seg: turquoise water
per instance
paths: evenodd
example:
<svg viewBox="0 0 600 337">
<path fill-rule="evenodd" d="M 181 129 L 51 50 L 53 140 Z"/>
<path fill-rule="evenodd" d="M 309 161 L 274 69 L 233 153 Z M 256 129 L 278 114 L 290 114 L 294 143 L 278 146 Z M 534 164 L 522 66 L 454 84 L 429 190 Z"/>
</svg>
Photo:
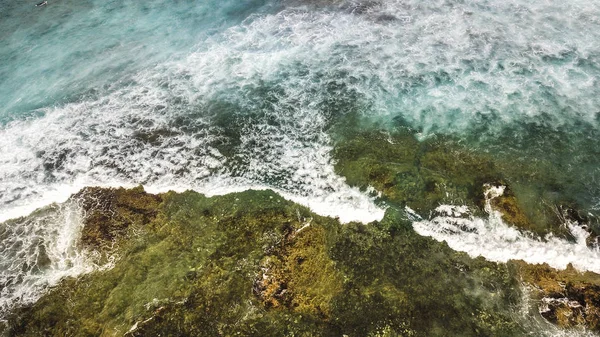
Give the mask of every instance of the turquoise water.
<svg viewBox="0 0 600 337">
<path fill-rule="evenodd" d="M 266 1 L 260 0 L 244 1 L 205 1 L 198 3 L 179 1 L 167 5 L 160 1 L 137 2 L 133 1 L 55 1 L 44 7 L 35 7 L 33 2 L 17 2 L 3 1 L 0 10 L 2 17 L 0 24 L 1 40 L 0 56 L 3 60 L 0 70 L 2 81 L 0 88 L 1 121 L 5 123 L 31 114 L 34 110 L 89 98 L 114 86 L 125 85 L 132 74 L 170 59 L 177 59 L 188 53 L 200 41 L 267 9 Z"/>
<path fill-rule="evenodd" d="M 339 216 L 343 221 L 380 219 L 384 211 L 369 195 L 348 186 L 334 171 L 330 152 L 335 143 L 332 130 L 352 116 L 360 116 L 364 126 L 410 127 L 423 139 L 437 135 L 450 135 L 477 151 L 489 152 L 508 165 L 533 165 L 549 177 L 532 183 L 556 197 L 571 200 L 591 215 L 600 213 L 600 82 L 600 3 L 579 0 L 532 3 L 525 1 L 312 1 L 83 1 L 49 0 L 47 7 L 35 7 L 35 1 L 0 1 L 0 220 L 12 218 L 54 201 L 60 201 L 85 185 L 144 185 L 151 191 L 192 188 L 210 195 L 249 188 L 271 188 L 325 215 Z M 514 173 L 525 186 L 530 182 Z"/>
<path fill-rule="evenodd" d="M 215 190 L 216 186 L 259 186 L 275 188 L 299 199 L 327 199 L 329 209 L 337 207 L 338 199 L 352 206 L 370 203 L 333 174 L 329 150 L 333 144 L 329 129 L 349 114 L 356 114 L 387 126 L 410 125 L 424 138 L 437 134 L 453 134 L 475 147 L 524 162 L 541 161 L 559 171 L 560 179 L 570 179 L 568 195 L 589 211 L 599 208 L 597 141 L 600 105 L 598 27 L 599 4 L 578 1 L 531 4 L 522 1 L 418 2 L 379 1 L 375 2 L 271 2 L 249 1 L 159 2 L 51 2 L 43 8 L 24 2 L 3 4 L 0 99 L 1 140 L 0 209 L 10 215 L 33 204 L 40 206 L 66 189 L 92 184 L 143 184 L 161 190 L 172 187 Z"/>
</svg>

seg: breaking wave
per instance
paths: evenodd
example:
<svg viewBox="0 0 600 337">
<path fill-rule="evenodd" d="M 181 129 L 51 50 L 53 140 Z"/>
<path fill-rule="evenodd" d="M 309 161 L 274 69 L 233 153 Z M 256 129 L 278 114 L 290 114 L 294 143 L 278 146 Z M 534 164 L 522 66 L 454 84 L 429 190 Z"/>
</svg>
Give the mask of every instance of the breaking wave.
<svg viewBox="0 0 600 337">
<path fill-rule="evenodd" d="M 55 285 L 65 277 L 81 275 L 102 268 L 109 268 L 111 263 L 100 266 L 95 263 L 96 259 L 91 252 L 82 250 L 79 246 L 79 240 L 82 227 L 82 212 L 76 201 L 70 201 L 59 205 L 54 204 L 38 210 L 33 214 L 27 217 L 8 221 L 0 224 L 0 320 L 7 311 L 16 305 L 35 302 L 43 293 L 48 288 Z"/>
<path fill-rule="evenodd" d="M 383 1 L 364 4 L 349 2 L 325 8 L 286 8 L 274 13 L 255 16 L 222 31 L 178 42 L 187 46 L 195 45 L 186 56 L 144 65 L 133 74 L 122 73 L 119 81 L 94 89 L 95 94 L 78 101 L 39 109 L 40 117 L 13 120 L 0 128 L 0 205 L 3 219 L 41 204 L 65 189 L 87 185 L 143 184 L 158 191 L 173 187 L 190 188 L 209 193 L 217 186 L 272 188 L 327 215 L 337 215 L 346 220 L 370 221 L 383 215 L 368 196 L 348 186 L 334 173 L 329 151 L 334 144 L 328 130 L 350 112 L 374 119 L 403 120 L 425 134 L 466 132 L 482 124 L 492 131 L 512 121 L 534 121 L 550 126 L 589 123 L 596 125 L 600 95 L 598 59 L 598 6 L 584 1 L 535 4 L 518 1 L 503 2 L 492 6 L 477 2 L 458 4 L 436 1 L 431 3 Z M 93 34 L 83 26 L 82 34 Z"/>
</svg>

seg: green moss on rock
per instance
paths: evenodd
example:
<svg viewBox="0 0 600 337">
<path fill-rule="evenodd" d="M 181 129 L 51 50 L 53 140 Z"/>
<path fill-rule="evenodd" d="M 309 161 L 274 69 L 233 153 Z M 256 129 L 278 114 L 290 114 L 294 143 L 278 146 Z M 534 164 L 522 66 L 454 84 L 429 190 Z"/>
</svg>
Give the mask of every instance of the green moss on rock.
<svg viewBox="0 0 600 337">
<path fill-rule="evenodd" d="M 447 245 L 416 234 L 407 220 L 402 220 L 400 214 L 389 210 L 383 222 L 366 225 L 351 224 L 340 227 L 331 250 L 331 255 L 338 263 L 346 276 L 345 291 L 335 300 L 338 316 L 345 326 L 350 327 L 349 335 L 362 336 L 373 332 L 364 328 L 374 324 L 380 329 L 388 328 L 402 335 L 407 334 L 431 336 L 440 335 L 484 336 L 489 335 L 501 336 L 518 334 L 520 329 L 517 323 L 508 318 L 506 309 L 519 298 L 517 285 L 509 270 L 503 269 L 492 263 L 468 258 L 465 254 L 454 252 Z M 473 271 L 487 268 L 488 273 L 473 273 Z M 374 313 L 367 316 L 359 314 L 365 312 Z M 367 323 L 361 320 L 372 320 Z"/>
<path fill-rule="evenodd" d="M 383 221 L 367 225 L 357 224 L 340 225 L 337 220 L 316 215 L 270 191 L 249 191 L 218 197 L 207 198 L 194 192 L 164 194 L 151 200 L 161 200 L 152 216 L 131 235 L 124 236 L 117 248 L 118 258 L 113 269 L 88 274 L 77 279 L 66 279 L 32 306 L 16 310 L 9 319 L 8 335 L 13 336 L 167 336 L 295 335 L 306 336 L 381 336 L 404 335 L 420 336 L 451 335 L 474 336 L 510 336 L 522 332 L 520 325 L 512 319 L 508 309 L 520 299 L 513 274 L 510 269 L 454 252 L 445 244 L 417 235 L 401 213 L 390 209 Z M 105 226 L 112 227 L 111 218 L 121 223 L 131 209 L 124 207 L 115 209 L 126 214 L 109 218 Z M 99 195 L 127 195 L 127 190 L 95 190 Z M 129 192 L 138 195 L 141 189 Z"/>
<path fill-rule="evenodd" d="M 255 293 L 267 308 L 275 308 L 283 306 L 294 312 L 311 315 L 327 321 L 331 316 L 331 299 L 342 291 L 342 276 L 336 268 L 334 262 L 329 258 L 326 248 L 327 232 L 324 227 L 317 225 L 311 225 L 312 219 L 300 228 L 290 228 L 281 241 L 261 262 L 261 272 L 255 282 L 254 289 Z"/>
<path fill-rule="evenodd" d="M 125 234 L 128 229 L 133 226 L 144 226 L 155 218 L 158 210 L 158 206 L 161 202 L 161 196 L 146 193 L 141 186 L 132 189 L 116 188 L 118 189 L 91 187 L 85 188 L 72 197 L 80 202 L 84 215 L 84 227 L 82 232 L 81 243 L 88 248 L 97 248 L 110 245 L 119 237 Z"/>
</svg>

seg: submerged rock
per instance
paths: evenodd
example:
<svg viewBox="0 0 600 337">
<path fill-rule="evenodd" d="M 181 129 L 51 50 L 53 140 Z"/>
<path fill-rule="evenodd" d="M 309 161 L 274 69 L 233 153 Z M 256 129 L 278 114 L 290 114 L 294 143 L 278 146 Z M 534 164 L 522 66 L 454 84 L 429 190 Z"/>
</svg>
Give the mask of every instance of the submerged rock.
<svg viewBox="0 0 600 337">
<path fill-rule="evenodd" d="M 261 271 L 255 280 L 253 289 L 254 293 L 266 308 L 275 308 L 284 306 L 291 311 L 315 316 L 325 320 L 329 319 L 332 315 L 331 300 L 342 293 L 342 274 L 335 268 L 335 264 L 329 257 L 327 253 L 327 233 L 326 229 L 318 225 L 311 226 L 312 218 L 309 218 L 302 227 L 296 228 L 291 227 L 285 231 L 281 240 L 278 244 L 267 251 L 260 264 Z"/>
<path fill-rule="evenodd" d="M 448 137 L 433 137 L 420 141 L 411 129 L 401 128 L 394 132 L 376 130 L 344 135 L 348 138 L 338 144 L 334 152 L 337 172 L 346 178 L 348 183 L 366 190 L 372 187 L 380 193 L 380 200 L 393 207 L 407 207 L 421 214 L 432 214 L 439 205 L 459 205 L 473 213 L 484 217 L 492 212 L 499 212 L 503 221 L 542 241 L 548 233 L 574 241 L 582 239 L 573 237 L 568 225 L 575 225 L 590 232 L 587 219 L 572 207 L 564 206 L 571 204 L 570 200 L 553 200 L 552 205 L 540 200 L 532 208 L 525 189 L 521 188 L 513 167 L 507 171 L 506 162 L 496 166 L 496 158 L 487 154 L 470 150 Z M 546 265 L 529 265 L 524 262 L 510 262 L 508 266 L 515 269 L 519 278 L 527 286 L 532 286 L 539 290 L 537 294 L 541 315 L 549 321 L 564 327 L 582 326 L 599 331 L 600 312 L 598 308 L 599 275 L 589 272 L 582 275 L 571 268 L 565 271 L 559 271 Z M 586 243 L 594 250 L 597 245 L 597 235 L 589 232 Z M 499 189 L 503 192 L 492 196 L 488 195 L 491 189 Z"/>
<path fill-rule="evenodd" d="M 333 153 L 336 163 L 336 171 L 345 178 L 349 184 L 367 191 L 372 187 L 381 194 L 380 200 L 388 204 L 392 204 L 402 207 L 407 206 L 421 214 L 427 214 L 441 204 L 468 206 L 477 215 L 485 214 L 485 184 L 507 186 L 504 194 L 493 200 L 492 207 L 502 213 L 504 221 L 522 230 L 528 231 L 542 237 L 551 233 L 557 236 L 573 239 L 564 225 L 567 218 L 581 218 L 570 199 L 540 199 L 538 192 L 533 193 L 527 189 L 534 183 L 530 181 L 525 185 L 521 183 L 522 177 L 516 174 L 517 168 L 511 168 L 491 154 L 467 148 L 459 141 L 446 136 L 435 136 L 422 140 L 417 139 L 415 130 L 401 128 L 393 132 L 376 129 L 345 134 L 343 141 L 339 141 Z M 592 233 L 590 243 L 597 235 Z M 540 181 L 540 186 L 547 182 Z M 565 213 L 566 208 L 572 210 Z M 594 226 L 587 226 L 592 230 Z"/>
<path fill-rule="evenodd" d="M 489 158 L 469 152 L 442 139 L 431 139 L 421 143 L 411 132 L 405 131 L 394 133 L 372 131 L 357 134 L 339 144 L 334 151 L 337 172 L 346 177 L 349 184 L 365 189 L 371 186 L 382 193 L 382 199 L 389 203 L 408 206 L 418 212 L 427 213 L 441 204 L 463 204 L 483 209 L 483 184 L 492 181 L 501 181 L 503 177 Z"/>
</svg>

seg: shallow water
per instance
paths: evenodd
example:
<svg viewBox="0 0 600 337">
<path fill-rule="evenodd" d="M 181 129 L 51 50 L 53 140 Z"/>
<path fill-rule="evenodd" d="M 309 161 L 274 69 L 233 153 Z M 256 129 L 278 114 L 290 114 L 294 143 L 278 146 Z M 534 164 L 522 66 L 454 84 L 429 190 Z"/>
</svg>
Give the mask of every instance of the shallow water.
<svg viewBox="0 0 600 337">
<path fill-rule="evenodd" d="M 356 115 L 362 122 L 352 128 L 379 126 L 386 128 L 409 127 L 423 139 L 436 135 L 451 135 L 474 150 L 488 152 L 510 167 L 525 189 L 550 190 L 551 198 L 572 200 L 591 216 L 600 212 L 599 164 L 600 82 L 600 4 L 587 1 L 548 1 L 536 4 L 525 1 L 400 1 L 278 2 L 265 0 L 182 2 L 49 1 L 46 7 L 35 7 L 35 2 L 0 1 L 0 177 L 0 221 L 20 216 L 56 201 L 62 201 L 85 185 L 128 186 L 142 184 L 151 192 L 192 189 L 212 195 L 253 188 L 271 188 L 323 215 L 339 216 L 342 221 L 369 221 L 382 218 L 385 206 L 376 203 L 373 196 L 347 185 L 335 172 L 331 154 L 341 124 Z M 527 165 L 544 177 L 531 181 L 518 175 Z M 474 241 L 478 252 L 487 242 Z"/>
</svg>

